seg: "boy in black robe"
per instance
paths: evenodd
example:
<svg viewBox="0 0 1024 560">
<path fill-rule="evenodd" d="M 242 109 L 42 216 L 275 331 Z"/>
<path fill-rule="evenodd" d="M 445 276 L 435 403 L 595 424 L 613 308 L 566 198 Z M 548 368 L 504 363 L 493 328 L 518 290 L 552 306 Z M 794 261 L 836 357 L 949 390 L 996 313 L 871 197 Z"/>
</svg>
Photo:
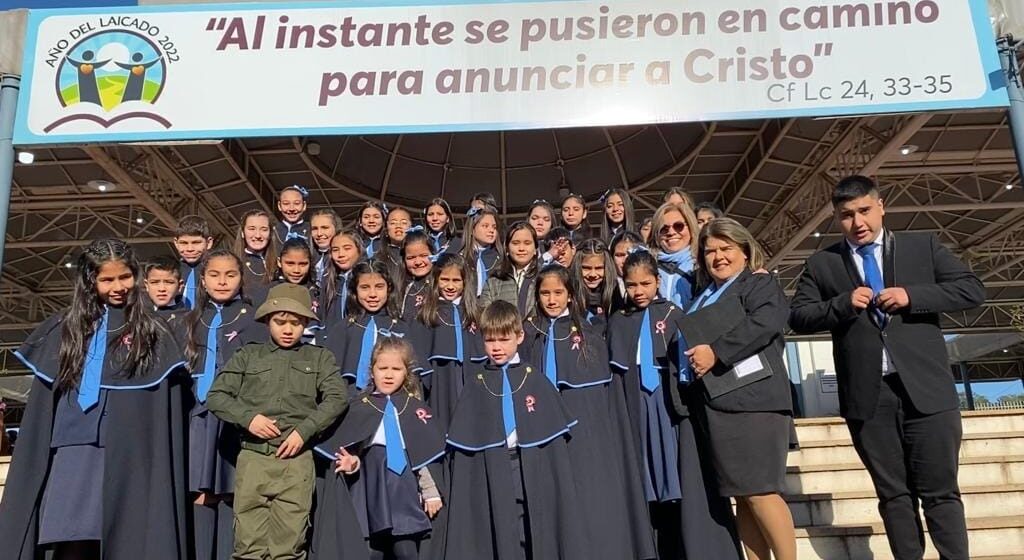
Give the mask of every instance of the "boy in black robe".
<svg viewBox="0 0 1024 560">
<path fill-rule="evenodd" d="M 452 418 L 447 440 L 453 451 L 445 558 L 492 558 L 496 560 L 583 559 L 593 557 L 584 536 L 583 517 L 573 510 L 579 503 L 567 448 L 570 429 L 577 423 L 565 407 L 556 388 L 535 367 L 520 360 L 516 349 L 525 336 L 516 306 L 502 301 L 492 303 L 482 315 L 481 325 L 488 362 L 466 369 L 466 383 Z"/>
</svg>

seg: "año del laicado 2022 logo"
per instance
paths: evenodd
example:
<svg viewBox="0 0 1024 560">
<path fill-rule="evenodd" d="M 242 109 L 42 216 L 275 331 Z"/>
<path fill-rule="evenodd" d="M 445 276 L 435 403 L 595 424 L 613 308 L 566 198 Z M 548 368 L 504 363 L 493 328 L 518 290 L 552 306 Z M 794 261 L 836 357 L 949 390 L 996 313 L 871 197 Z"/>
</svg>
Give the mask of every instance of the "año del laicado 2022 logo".
<svg viewBox="0 0 1024 560">
<path fill-rule="evenodd" d="M 56 69 L 56 96 L 63 109 L 59 118 L 44 128 L 47 133 L 72 122 L 91 121 L 107 129 L 120 122 L 137 119 L 147 119 L 169 129 L 172 125 L 166 118 L 157 113 L 154 107 L 165 89 L 168 73 L 168 63 L 179 60 L 177 51 L 167 37 L 161 34 L 158 28 L 139 18 L 127 16 L 107 16 L 72 29 L 68 39 L 61 39 L 49 52 L 44 62 Z"/>
</svg>

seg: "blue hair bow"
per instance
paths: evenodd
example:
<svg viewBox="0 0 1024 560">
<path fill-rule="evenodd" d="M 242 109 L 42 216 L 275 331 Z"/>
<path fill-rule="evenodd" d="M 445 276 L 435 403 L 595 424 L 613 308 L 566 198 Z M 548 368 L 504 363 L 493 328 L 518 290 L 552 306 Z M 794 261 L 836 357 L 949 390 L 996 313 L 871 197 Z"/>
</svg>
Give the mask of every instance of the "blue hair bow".
<svg viewBox="0 0 1024 560">
<path fill-rule="evenodd" d="M 424 232 L 424 227 L 421 225 L 417 225 L 406 229 L 405 232 L 406 235 L 416 232 Z"/>
<path fill-rule="evenodd" d="M 281 192 L 289 190 L 294 190 L 302 196 L 304 200 L 309 197 L 309 192 L 306 188 L 299 185 L 291 185 L 287 187 Z"/>
<path fill-rule="evenodd" d="M 613 189 L 607 189 L 599 198 L 599 202 L 603 204 L 607 199 L 611 193 Z"/>
<path fill-rule="evenodd" d="M 483 209 L 482 207 L 471 207 L 466 213 L 467 218 L 468 217 L 473 217 L 480 213 Z"/>
<path fill-rule="evenodd" d="M 387 205 L 382 200 L 381 205 L 381 207 L 384 215 L 386 216 L 388 215 L 390 211 Z"/>
<path fill-rule="evenodd" d="M 650 253 L 650 249 L 645 245 L 641 244 L 638 244 L 631 247 L 627 252 L 628 256 L 633 254 L 642 252 L 643 253 Z"/>
</svg>

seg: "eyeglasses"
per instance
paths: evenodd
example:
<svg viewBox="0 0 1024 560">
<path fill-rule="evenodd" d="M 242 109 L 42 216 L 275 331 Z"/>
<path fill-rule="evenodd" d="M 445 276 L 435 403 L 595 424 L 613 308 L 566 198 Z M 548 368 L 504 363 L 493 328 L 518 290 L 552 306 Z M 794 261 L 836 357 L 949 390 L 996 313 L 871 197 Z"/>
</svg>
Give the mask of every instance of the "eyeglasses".
<svg viewBox="0 0 1024 560">
<path fill-rule="evenodd" d="M 673 231 L 677 234 L 682 234 L 687 228 L 687 224 L 682 221 L 671 224 L 666 224 L 661 227 L 658 234 L 662 237 L 666 237 Z"/>
</svg>

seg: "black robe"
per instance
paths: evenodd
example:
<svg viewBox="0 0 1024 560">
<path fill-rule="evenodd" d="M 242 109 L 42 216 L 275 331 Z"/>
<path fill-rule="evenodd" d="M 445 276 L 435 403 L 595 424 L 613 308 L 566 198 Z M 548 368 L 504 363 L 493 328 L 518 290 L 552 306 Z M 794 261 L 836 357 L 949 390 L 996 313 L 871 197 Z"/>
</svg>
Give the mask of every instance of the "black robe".
<svg viewBox="0 0 1024 560">
<path fill-rule="evenodd" d="M 453 451 L 445 559 L 465 559 L 522 560 L 525 554 L 520 544 L 519 507 L 516 501 L 511 457 L 517 453 L 520 464 L 526 512 L 530 525 L 531 558 L 538 560 L 581 560 L 593 557 L 586 535 L 575 479 L 579 474 L 573 470 L 567 445 L 570 429 L 576 424 L 557 391 L 535 367 L 521 363 L 507 367 L 512 391 L 519 447 L 512 452 L 507 448 L 502 419 L 501 368 L 488 364 L 480 364 L 468 371 L 467 380 L 448 431 L 448 442 Z"/>
<path fill-rule="evenodd" d="M 309 222 L 303 220 L 296 224 L 291 224 L 290 229 L 288 224 L 282 220 L 275 223 L 275 233 L 278 243 L 278 247 L 281 247 L 288 239 L 289 232 L 297 235 L 307 242 L 311 241 Z"/>
<path fill-rule="evenodd" d="M 243 263 L 243 290 L 245 295 L 250 301 L 254 308 L 258 308 L 266 299 L 273 279 L 268 277 L 266 263 L 263 255 L 254 254 L 246 250 L 240 256 Z"/>
<path fill-rule="evenodd" d="M 334 355 L 340 368 L 340 373 L 349 384 L 349 394 L 354 396 L 367 387 L 356 385 L 359 377 L 358 367 L 361 355 L 363 334 L 371 316 L 360 310 L 355 310 L 354 314 L 350 314 L 341 324 L 335 323 L 321 332 L 317 343 L 331 351 Z M 374 317 L 379 337 L 384 336 L 395 336 L 409 341 L 413 346 L 416 356 L 416 366 L 413 371 L 422 377 L 430 375 L 431 371 L 427 364 L 423 350 L 423 338 L 419 330 L 400 319 L 393 318 L 382 312 L 378 312 Z M 362 372 L 368 384 L 372 377 L 369 371 Z"/>
<path fill-rule="evenodd" d="M 381 497 L 371 495 L 367 487 L 366 479 L 372 466 L 366 459 L 364 453 L 370 445 L 382 420 L 385 400 L 382 395 L 364 392 L 353 401 L 346 414 L 315 448 L 319 459 L 326 459 L 333 463 L 337 451 L 343 447 L 349 452 L 363 457 L 363 466 L 357 473 L 347 476 L 335 475 L 334 484 L 348 484 L 363 537 L 368 538 L 371 532 L 369 518 L 382 509 L 398 510 L 400 506 L 379 504 Z M 422 518 L 420 522 L 430 523 L 419 504 L 418 487 L 415 472 L 421 468 L 436 467 L 445 452 L 444 428 L 436 421 L 430 408 L 425 402 L 405 393 L 396 393 L 393 397 L 394 406 L 399 413 L 399 422 L 409 467 L 400 475 L 389 473 L 386 477 L 395 477 L 395 485 L 414 495 L 408 496 L 402 495 L 400 499 L 416 504 L 415 515 Z M 432 468 L 431 473 L 437 483 L 440 469 Z"/>
<path fill-rule="evenodd" d="M 742 558 L 730 501 L 719 496 L 708 454 L 706 436 L 699 430 L 700 423 L 691 422 L 690 407 L 699 412 L 702 396 L 679 382 L 679 343 L 674 319 L 685 311 L 664 299 L 657 299 L 649 305 L 654 361 L 660 372 L 660 388 L 664 401 L 678 444 L 674 463 L 679 476 L 682 500 L 651 503 L 651 521 L 656 534 L 659 558 L 738 560 Z M 609 319 L 608 340 L 610 362 L 617 377 L 612 383 L 622 383 L 634 441 L 643 442 L 647 422 L 644 403 L 645 399 L 636 358 L 644 310 L 620 310 Z M 640 469 L 647 469 L 645 456 L 639 452 L 635 458 Z"/>
<path fill-rule="evenodd" d="M 414 278 L 401 288 L 403 294 L 400 313 L 402 319 L 406 322 L 410 324 L 417 320 L 417 316 L 423 304 L 431 294 L 431 285 L 428 278 Z"/>
<path fill-rule="evenodd" d="M 422 335 L 427 337 L 425 346 L 429 367 L 433 371 L 430 375 L 430 389 L 427 400 L 443 428 L 447 429 L 460 394 L 465 383 L 464 372 L 471 361 L 480 361 L 486 358 L 483 346 L 482 334 L 476 326 L 454 326 L 454 305 L 447 301 L 438 301 L 438 316 L 441 323 L 436 327 L 429 327 L 420 323 L 420 328 L 424 330 Z M 458 356 L 455 333 L 456 327 L 461 331 L 463 340 L 463 354 Z M 465 307 L 460 303 L 460 318 L 465 321 Z"/>
<path fill-rule="evenodd" d="M 580 421 L 573 429 L 568 446 L 580 500 L 579 509 L 587 518 L 588 540 L 593 544 L 594 558 L 613 560 L 625 558 L 648 559 L 656 557 L 648 510 L 635 457 L 637 453 L 621 383 L 614 384 L 603 334 L 588 323 L 577 329 L 569 316 L 556 319 L 554 331 L 555 343 L 556 382 L 567 407 Z M 549 320 L 532 318 L 526 322 L 524 347 L 531 363 L 541 364 L 540 369 L 545 375 Z"/>
<path fill-rule="evenodd" d="M 131 378 L 122 373 L 123 346 L 132 342 L 124 337 L 110 339 L 100 390 L 106 393 L 102 516 L 102 554 L 104 558 L 145 558 L 149 560 L 183 560 L 189 556 L 187 537 L 187 492 L 184 395 L 187 380 L 181 350 L 170 333 L 162 332 L 152 353 L 151 367 Z M 52 553 L 37 546 L 41 500 L 51 466 L 51 440 L 57 401 L 64 393 L 55 389 L 63 313 L 48 319 L 31 334 L 16 354 L 35 375 L 22 424 L 22 429 L 0 507 L 0 538 L 6 559 L 29 560 L 52 557 Z M 108 330 L 124 322 L 119 310 L 110 309 Z"/>
</svg>

